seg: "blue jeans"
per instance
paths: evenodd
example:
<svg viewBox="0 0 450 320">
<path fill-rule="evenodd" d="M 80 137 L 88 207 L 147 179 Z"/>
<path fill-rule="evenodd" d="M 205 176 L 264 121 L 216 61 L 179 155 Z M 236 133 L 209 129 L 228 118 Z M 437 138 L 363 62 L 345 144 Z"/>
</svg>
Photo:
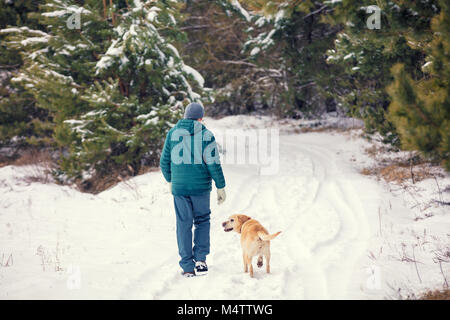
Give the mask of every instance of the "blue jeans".
<svg viewBox="0 0 450 320">
<path fill-rule="evenodd" d="M 210 192 L 203 195 L 179 196 L 174 195 L 174 203 L 176 215 L 176 230 L 179 253 L 181 259 L 179 263 L 184 272 L 194 272 L 195 261 L 206 261 L 206 257 L 209 253 L 210 247 Z M 195 226 L 194 233 L 194 247 L 192 247 L 192 229 L 193 225 Z"/>
</svg>

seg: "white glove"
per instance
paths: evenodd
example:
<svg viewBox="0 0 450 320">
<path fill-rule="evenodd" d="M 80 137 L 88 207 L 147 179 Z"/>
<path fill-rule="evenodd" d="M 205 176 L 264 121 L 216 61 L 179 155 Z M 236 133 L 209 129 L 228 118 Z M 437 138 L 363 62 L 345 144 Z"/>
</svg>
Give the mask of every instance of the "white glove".
<svg viewBox="0 0 450 320">
<path fill-rule="evenodd" d="M 225 189 L 223 188 L 219 189 L 217 189 L 217 199 L 218 205 L 220 205 L 225 201 L 226 197 Z"/>
<path fill-rule="evenodd" d="M 172 186 L 171 182 L 167 183 L 169 184 L 169 193 L 172 194 Z"/>
</svg>

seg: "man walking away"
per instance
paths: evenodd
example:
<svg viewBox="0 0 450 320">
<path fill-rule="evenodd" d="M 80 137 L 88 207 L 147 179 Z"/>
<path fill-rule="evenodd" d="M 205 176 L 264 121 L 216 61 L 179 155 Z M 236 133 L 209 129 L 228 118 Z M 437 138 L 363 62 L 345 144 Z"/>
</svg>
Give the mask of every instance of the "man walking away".
<svg viewBox="0 0 450 320">
<path fill-rule="evenodd" d="M 217 198 L 219 206 L 225 199 L 225 181 L 220 163 L 219 155 L 214 136 L 201 122 L 204 115 L 204 107 L 198 103 L 192 103 L 187 106 L 184 116 L 168 133 L 165 142 L 160 161 L 160 167 L 165 179 L 170 185 L 170 190 L 174 197 L 174 204 L 176 216 L 176 229 L 178 248 L 181 259 L 179 263 L 182 269 L 182 275 L 188 277 L 207 274 L 208 270 L 206 258 L 210 251 L 210 193 L 212 189 L 212 180 L 214 180 L 217 191 Z M 192 242 L 192 229 L 194 225 L 194 238 Z"/>
</svg>

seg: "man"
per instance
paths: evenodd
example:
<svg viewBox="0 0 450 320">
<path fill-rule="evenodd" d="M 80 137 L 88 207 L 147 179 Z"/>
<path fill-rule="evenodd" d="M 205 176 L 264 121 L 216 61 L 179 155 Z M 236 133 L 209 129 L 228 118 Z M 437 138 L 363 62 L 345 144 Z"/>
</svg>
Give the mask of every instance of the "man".
<svg viewBox="0 0 450 320">
<path fill-rule="evenodd" d="M 210 246 L 210 193 L 212 189 L 212 180 L 214 180 L 217 191 L 217 198 L 219 206 L 225 199 L 225 181 L 220 163 L 219 155 L 213 134 L 201 123 L 204 115 L 204 108 L 198 103 L 192 103 L 187 106 L 184 116 L 168 133 L 165 142 L 160 161 L 160 166 L 165 179 L 170 183 L 170 188 L 173 195 L 176 215 L 176 229 L 178 248 L 181 259 L 179 263 L 182 269 L 182 275 L 188 277 L 207 274 L 208 270 L 205 256 L 209 254 Z M 194 232 L 194 247 L 192 247 L 192 225 L 196 226 Z"/>
</svg>

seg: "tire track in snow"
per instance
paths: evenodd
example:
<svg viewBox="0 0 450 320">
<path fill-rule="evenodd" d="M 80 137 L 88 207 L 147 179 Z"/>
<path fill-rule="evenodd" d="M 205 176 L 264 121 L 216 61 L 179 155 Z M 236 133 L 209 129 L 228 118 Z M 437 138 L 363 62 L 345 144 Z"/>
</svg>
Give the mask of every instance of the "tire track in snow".
<svg viewBox="0 0 450 320">
<path fill-rule="evenodd" d="M 311 221 L 305 221 L 301 219 L 314 209 L 322 195 L 326 178 L 326 168 L 320 163 L 315 163 L 314 159 L 309 152 L 305 152 L 306 148 L 296 143 L 287 143 L 290 147 L 299 151 L 303 156 L 307 155 L 311 165 L 312 171 L 312 175 L 309 179 L 316 182 L 316 187 L 310 194 L 310 201 L 308 201 L 306 206 L 298 205 L 299 211 L 299 217 L 287 228 L 286 232 L 293 234 L 284 241 L 294 266 L 285 270 L 285 293 L 290 296 L 301 286 L 303 286 L 304 298 L 311 299 L 324 299 L 328 297 L 327 279 L 323 269 L 319 262 L 313 254 L 312 249 L 305 245 L 306 241 L 300 237 L 301 231 L 304 224 L 313 222 Z M 302 163 L 296 163 L 296 171 L 302 172 L 301 167 Z M 303 199 L 299 199 L 299 203 Z"/>
<path fill-rule="evenodd" d="M 367 244 L 367 236 L 368 232 L 367 219 L 360 200 L 350 182 L 337 168 L 334 154 L 327 149 L 316 146 L 309 145 L 307 151 L 302 145 L 303 152 L 310 154 L 324 170 L 324 174 L 321 180 L 321 186 L 316 196 L 315 203 L 319 202 L 322 204 L 328 201 L 335 208 L 341 222 L 340 227 L 332 238 L 330 238 L 315 245 L 313 249 L 313 255 L 319 260 L 326 275 L 326 279 L 329 297 L 338 298 L 345 298 L 354 267 L 359 257 L 363 254 Z M 327 169 L 327 164 L 331 165 Z M 313 204 L 309 209 L 315 205 Z"/>
<path fill-rule="evenodd" d="M 122 297 L 138 296 L 143 298 L 164 299 L 248 299 L 258 290 L 258 297 L 280 299 L 287 298 L 344 298 L 357 257 L 364 252 L 365 245 L 363 239 L 367 233 L 363 207 L 348 179 L 336 165 L 336 158 L 333 152 L 322 147 L 305 143 L 294 142 L 299 136 L 286 136 L 280 143 L 280 173 L 275 176 L 260 176 L 257 170 L 230 165 L 224 166 L 224 172 L 227 177 L 227 186 L 228 198 L 224 205 L 219 207 L 214 203 L 216 194 L 212 193 L 211 242 L 211 253 L 207 260 L 211 270 L 208 276 L 195 279 L 186 279 L 179 276 L 177 263 L 179 259 L 175 253 L 158 265 L 146 271 L 135 279 L 123 292 Z M 241 251 L 238 235 L 223 232 L 220 223 L 230 215 L 236 213 L 246 214 L 260 221 L 271 232 L 275 232 L 274 228 L 284 231 L 281 236 L 272 242 L 272 274 L 267 275 L 263 269 L 256 269 L 255 278 L 251 279 L 248 274 L 243 272 Z M 163 269 L 160 265 L 170 265 Z"/>
</svg>

